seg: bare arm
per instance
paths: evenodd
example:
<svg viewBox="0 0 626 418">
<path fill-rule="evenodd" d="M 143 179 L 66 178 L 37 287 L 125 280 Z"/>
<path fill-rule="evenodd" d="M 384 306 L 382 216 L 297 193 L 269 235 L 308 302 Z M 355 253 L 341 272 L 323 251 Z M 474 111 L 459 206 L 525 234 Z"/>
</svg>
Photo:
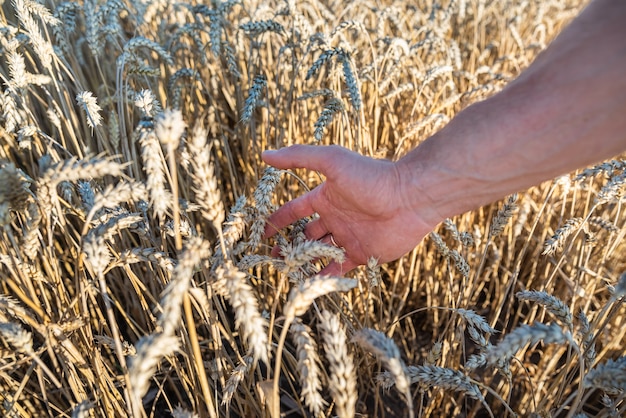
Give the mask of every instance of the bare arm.
<svg viewBox="0 0 626 418">
<path fill-rule="evenodd" d="M 520 77 L 498 94 L 459 113 L 442 131 L 425 141 L 396 163 L 368 158 L 339 147 L 315 147 L 299 145 L 262 154 L 265 162 L 280 168 L 302 167 L 322 172 L 327 178 L 319 187 L 281 206 L 269 219 L 268 236 L 300 218 L 317 213 L 320 218 L 308 224 L 305 233 L 309 239 L 319 239 L 345 247 L 347 260 L 341 265 L 332 262 L 323 272 L 329 274 L 342 274 L 367 261 L 370 256 L 385 262 L 397 259 L 415 247 L 428 232 L 447 217 L 457 215 L 559 175 L 615 155 L 626 150 L 626 0 L 596 0 L 575 19 Z"/>
<path fill-rule="evenodd" d="M 415 191 L 430 198 L 432 213 L 422 215 L 441 220 L 491 202 L 509 194 L 617 154 L 626 150 L 626 2 L 615 0 L 597 0 L 589 5 L 519 77 L 494 97 L 469 107 L 455 117 L 441 132 L 425 141 L 398 163 L 403 178 L 409 182 L 407 196 L 415 196 Z"/>
</svg>

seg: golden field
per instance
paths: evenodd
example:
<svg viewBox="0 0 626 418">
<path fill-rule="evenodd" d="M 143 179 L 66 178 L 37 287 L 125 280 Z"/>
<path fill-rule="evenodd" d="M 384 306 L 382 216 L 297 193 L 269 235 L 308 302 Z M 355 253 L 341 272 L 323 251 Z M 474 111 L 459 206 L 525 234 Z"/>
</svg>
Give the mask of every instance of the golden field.
<svg viewBox="0 0 626 418">
<path fill-rule="evenodd" d="M 585 4 L 578 1 L 291 1 L 214 1 L 205 3 L 134 0 L 65 2 L 14 0 L 1 2 L 0 38 L 0 415 L 10 417 L 279 417 L 320 417 L 620 417 L 626 412 L 624 235 L 626 228 L 621 196 L 626 162 L 614 160 L 567 175 L 444 222 L 403 259 L 381 266 L 370 264 L 342 278 L 315 275 L 328 259 L 342 259 L 340 249 L 303 239 L 303 220 L 269 241 L 262 236 L 267 216 L 280 204 L 301 194 L 322 180 L 316 172 L 271 170 L 260 159 L 261 151 L 296 144 L 337 144 L 376 158 L 397 159 L 446 124 L 460 110 L 495 93 L 521 73 Z M 284 258 L 271 257 L 272 246 L 279 245 Z"/>
</svg>

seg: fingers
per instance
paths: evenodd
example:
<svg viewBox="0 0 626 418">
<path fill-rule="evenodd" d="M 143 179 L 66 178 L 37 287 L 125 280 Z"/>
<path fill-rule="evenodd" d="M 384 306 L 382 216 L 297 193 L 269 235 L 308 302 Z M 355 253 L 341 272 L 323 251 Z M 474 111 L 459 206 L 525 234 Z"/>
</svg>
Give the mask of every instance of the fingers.
<svg viewBox="0 0 626 418">
<path fill-rule="evenodd" d="M 349 259 L 348 259 L 342 263 L 338 263 L 333 261 L 331 262 L 324 268 L 318 273 L 319 275 L 338 276 L 343 276 L 358 266 L 358 264 Z"/>
<path fill-rule="evenodd" d="M 316 219 L 306 224 L 305 229 L 305 235 L 307 239 L 312 240 L 318 240 L 328 234 L 328 229 L 320 219 Z"/>
<path fill-rule="evenodd" d="M 285 227 L 304 217 L 312 215 L 315 211 L 313 207 L 313 202 L 318 192 L 317 188 L 297 198 L 286 203 L 269 216 L 266 224 L 265 233 L 265 237 L 269 238 L 276 234 L 280 230 Z"/>
<path fill-rule="evenodd" d="M 348 150 L 338 146 L 329 146 L 301 145 L 299 144 L 277 150 L 267 150 L 262 153 L 262 159 L 268 164 L 280 169 L 306 168 L 310 170 L 319 171 L 326 174 L 333 165 L 335 160 L 339 154 Z"/>
</svg>

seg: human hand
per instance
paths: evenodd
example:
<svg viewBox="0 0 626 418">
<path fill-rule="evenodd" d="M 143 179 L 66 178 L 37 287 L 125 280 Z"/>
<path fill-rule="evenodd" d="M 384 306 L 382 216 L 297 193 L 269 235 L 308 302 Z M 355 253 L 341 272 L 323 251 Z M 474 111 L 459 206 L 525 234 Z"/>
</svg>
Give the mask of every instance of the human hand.
<svg viewBox="0 0 626 418">
<path fill-rule="evenodd" d="M 296 145 L 279 150 L 263 152 L 262 158 L 268 164 L 280 169 L 304 168 L 319 171 L 327 179 L 314 189 L 285 204 L 270 216 L 266 228 L 266 237 L 271 237 L 281 229 L 304 217 L 317 213 L 320 217 L 305 225 L 306 239 L 317 240 L 344 248 L 346 257 L 344 263 L 330 262 L 320 273 L 330 275 L 343 275 L 358 266 L 366 264 L 371 256 L 381 263 L 388 262 L 399 258 L 414 248 L 428 232 L 432 230 L 436 223 L 426 221 L 419 213 L 419 208 L 408 204 L 407 187 L 408 180 L 404 179 L 396 164 L 390 161 L 369 158 L 338 146 L 317 146 Z"/>
</svg>

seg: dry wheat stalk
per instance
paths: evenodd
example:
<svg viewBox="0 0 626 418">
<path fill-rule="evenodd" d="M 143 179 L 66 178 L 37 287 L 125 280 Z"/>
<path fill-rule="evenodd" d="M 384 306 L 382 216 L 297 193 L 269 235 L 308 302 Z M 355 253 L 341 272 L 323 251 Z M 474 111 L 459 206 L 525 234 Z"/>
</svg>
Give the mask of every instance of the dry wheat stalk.
<svg viewBox="0 0 626 418">
<path fill-rule="evenodd" d="M 253 82 L 248 92 L 248 96 L 245 102 L 240 119 L 242 123 L 246 123 L 250 121 L 252 117 L 253 112 L 260 101 L 261 95 L 263 91 L 267 86 L 267 77 L 263 74 L 259 74 L 254 77 Z"/>
<path fill-rule="evenodd" d="M 266 32 L 273 32 L 281 35 L 285 33 L 284 27 L 279 23 L 273 20 L 265 20 L 263 21 L 253 21 L 245 23 L 240 26 L 241 29 L 248 34 L 253 37 L 258 36 Z"/>
<path fill-rule="evenodd" d="M 591 367 L 595 363 L 596 357 L 595 340 L 595 336 L 592 331 L 590 323 L 585 313 L 581 310 L 577 316 L 580 322 L 580 326 L 579 333 L 582 339 L 581 346 L 586 362 L 587 367 Z"/>
<path fill-rule="evenodd" d="M 311 334 L 311 329 L 298 320 L 295 320 L 290 329 L 293 340 L 296 345 L 296 356 L 298 363 L 297 367 L 299 375 L 299 379 L 301 387 L 301 398 L 312 414 L 316 417 L 322 415 L 327 403 L 321 396 L 322 385 L 321 381 L 320 360 L 317 351 L 317 345 Z"/>
<path fill-rule="evenodd" d="M 554 296 L 542 291 L 534 291 L 521 291 L 516 293 L 516 297 L 520 300 L 525 300 L 537 302 L 541 305 L 563 323 L 571 330 L 573 325 L 572 324 L 573 316 L 568 306 L 562 301 Z"/>
<path fill-rule="evenodd" d="M 171 409 L 172 418 L 198 418 L 200 417 L 196 414 L 190 411 L 188 411 L 184 409 L 179 405 L 172 410 Z"/>
<path fill-rule="evenodd" d="M 150 203 L 158 217 L 164 217 L 173 199 L 170 192 L 166 188 L 166 181 L 164 157 L 155 132 L 154 123 L 151 119 L 144 119 L 140 121 L 135 131 L 136 141 L 141 145 L 141 156 L 143 164 L 143 169 L 146 174 L 146 184 L 150 197 Z"/>
<path fill-rule="evenodd" d="M 354 65 L 352 58 L 347 54 L 341 56 L 341 61 L 343 70 L 343 74 L 347 87 L 351 103 L 356 111 L 360 111 L 362 104 L 359 81 L 353 69 Z"/>
<path fill-rule="evenodd" d="M 89 413 L 90 410 L 94 409 L 94 405 L 90 402 L 88 401 L 84 401 L 76 405 L 72 411 L 72 418 L 89 418 L 90 414 Z"/>
<path fill-rule="evenodd" d="M 289 270 L 295 270 L 304 265 L 318 259 L 323 258 L 331 259 L 338 263 L 342 263 L 345 258 L 344 250 L 320 241 L 304 241 L 294 245 L 288 245 L 281 251 L 284 258 L 284 263 Z"/>
<path fill-rule="evenodd" d="M 22 172 L 12 163 L 0 164 L 0 225 L 6 225 L 11 222 L 10 211 L 20 212 L 27 208 L 31 195 L 29 188 L 30 184 L 26 179 Z"/>
<path fill-rule="evenodd" d="M 409 386 L 409 380 L 405 372 L 406 367 L 401 358 L 400 352 L 395 342 L 379 331 L 368 328 L 363 328 L 354 334 L 352 340 L 371 352 L 385 365 L 392 377 L 397 389 L 404 397 L 408 407 L 408 416 L 413 418 L 414 414 L 413 405 L 411 392 Z"/>
<path fill-rule="evenodd" d="M 248 284 L 246 274 L 237 269 L 229 260 L 218 267 L 215 272 L 217 280 L 225 280 L 224 284 L 228 295 L 229 301 L 235 312 L 235 325 L 240 330 L 242 337 L 247 341 L 248 349 L 252 353 L 254 362 L 260 360 L 267 364 L 269 359 L 270 351 L 268 344 L 268 338 L 266 330 L 268 326 L 267 321 L 260 315 L 258 307 L 258 302 L 249 283 Z"/>
<path fill-rule="evenodd" d="M 141 408 L 141 399 L 146 393 L 150 386 L 150 380 L 154 375 L 163 357 L 169 356 L 175 353 L 179 348 L 179 339 L 173 335 L 167 335 L 163 333 L 156 333 L 141 338 L 136 344 L 136 355 L 130 358 L 128 370 L 132 401 L 136 405 L 132 408 Z M 135 409 L 135 416 L 140 416 L 139 409 Z"/>
<path fill-rule="evenodd" d="M 258 248 L 265 230 L 266 221 L 273 208 L 271 201 L 275 189 L 283 172 L 272 167 L 267 167 L 264 171 L 263 175 L 259 181 L 253 195 L 255 203 L 255 217 L 250 229 L 250 233 L 248 239 L 248 247 L 252 250 Z"/>
<path fill-rule="evenodd" d="M 315 276 L 292 288 L 289 294 L 288 299 L 283 308 L 283 313 L 288 321 L 305 313 L 316 298 L 332 292 L 346 292 L 356 287 L 358 283 L 356 279 L 349 279 L 340 277 L 324 276 Z"/>
<path fill-rule="evenodd" d="M 193 129 L 191 137 L 187 145 L 191 155 L 191 166 L 193 170 L 191 174 L 193 180 L 192 187 L 196 196 L 196 201 L 200 204 L 202 216 L 206 219 L 210 221 L 217 230 L 221 229 L 222 224 L 224 220 L 224 207 L 221 199 L 221 195 L 213 163 L 211 161 L 210 152 L 210 148 L 208 144 L 208 133 L 204 127 L 197 125 Z"/>
<path fill-rule="evenodd" d="M 490 226 L 489 235 L 490 238 L 494 238 L 502 233 L 509 220 L 517 209 L 516 201 L 517 201 L 518 194 L 514 194 L 508 197 L 504 205 L 493 218 Z"/>
<path fill-rule="evenodd" d="M 607 393 L 616 395 L 623 394 L 626 390 L 626 356 L 622 356 L 614 360 L 610 359 L 605 363 L 597 365 L 586 374 L 584 381 L 585 386 L 588 387 L 600 388 Z"/>
<path fill-rule="evenodd" d="M 558 250 L 562 249 L 563 245 L 565 241 L 571 234 L 575 232 L 580 228 L 584 221 L 582 218 L 573 218 L 566 221 L 564 226 L 558 229 L 553 236 L 544 243 L 544 249 L 541 255 L 552 255 Z"/>
<path fill-rule="evenodd" d="M 158 322 L 165 335 L 174 335 L 178 326 L 181 316 L 181 309 L 184 296 L 190 287 L 193 274 L 196 267 L 203 260 L 208 258 L 211 252 L 209 243 L 200 238 L 190 238 L 178 259 L 178 263 L 174 268 L 171 280 L 163 292 L 160 304 L 162 309 L 162 312 Z"/>
<path fill-rule="evenodd" d="M 324 310 L 319 315 L 320 321 L 318 327 L 322 335 L 325 355 L 328 362 L 330 371 L 329 378 L 329 390 L 335 402 L 335 412 L 339 418 L 350 418 L 355 416 L 355 406 L 358 394 L 356 384 L 356 373 L 352 356 L 348 351 L 345 329 L 341 324 L 338 317 L 328 311 Z"/>
<path fill-rule="evenodd" d="M 166 109 L 165 111 L 158 115 L 155 121 L 155 133 L 160 143 L 173 149 L 176 149 L 186 129 L 186 125 L 183 119 L 181 110 L 176 109 Z"/>
<path fill-rule="evenodd" d="M 431 365 L 425 365 L 421 366 L 408 366 L 405 371 L 411 383 L 419 383 L 428 387 L 436 386 L 448 390 L 461 392 L 484 403 L 484 398 L 479 388 L 470 378 L 459 371 L 447 368 Z M 392 387 L 395 383 L 395 379 L 389 379 L 389 376 L 382 373 L 378 379 L 384 387 Z"/>
<path fill-rule="evenodd" d="M 519 326 L 506 335 L 497 345 L 489 348 L 486 352 L 486 360 L 487 364 L 495 364 L 502 360 L 510 359 L 515 353 L 528 344 L 533 344 L 541 340 L 546 344 L 553 343 L 568 343 L 572 342 L 570 332 L 564 332 L 562 328 L 555 324 L 546 325 L 537 322 L 532 325 L 523 324 Z"/>
<path fill-rule="evenodd" d="M 622 195 L 622 188 L 626 180 L 626 172 L 622 172 L 610 178 L 610 179 L 602 188 L 598 193 L 596 197 L 596 203 L 600 204 L 612 202 L 620 199 Z"/>
<path fill-rule="evenodd" d="M 245 356 L 243 361 L 236 367 L 233 370 L 223 390 L 223 395 L 221 404 L 228 408 L 233 397 L 239 385 L 249 371 L 253 363 L 253 356 Z"/>
<path fill-rule="evenodd" d="M 481 331 L 488 334 L 494 334 L 498 332 L 498 331 L 491 327 L 483 317 L 475 313 L 474 311 L 460 308 L 453 310 L 466 320 L 470 327 L 471 327 Z"/>
<path fill-rule="evenodd" d="M 83 109 L 86 114 L 87 118 L 87 123 L 91 128 L 95 128 L 101 125 L 102 121 L 102 116 L 100 115 L 101 107 L 97 104 L 97 100 L 93 93 L 88 91 L 83 91 L 76 96 L 76 101 Z"/>
<path fill-rule="evenodd" d="M 344 105 L 340 98 L 334 97 L 327 101 L 325 105 L 318 118 L 314 124 L 315 129 L 314 132 L 314 137 L 318 142 L 322 140 L 323 135 L 326 128 L 332 121 L 336 113 L 341 113 L 344 109 Z"/>
</svg>

